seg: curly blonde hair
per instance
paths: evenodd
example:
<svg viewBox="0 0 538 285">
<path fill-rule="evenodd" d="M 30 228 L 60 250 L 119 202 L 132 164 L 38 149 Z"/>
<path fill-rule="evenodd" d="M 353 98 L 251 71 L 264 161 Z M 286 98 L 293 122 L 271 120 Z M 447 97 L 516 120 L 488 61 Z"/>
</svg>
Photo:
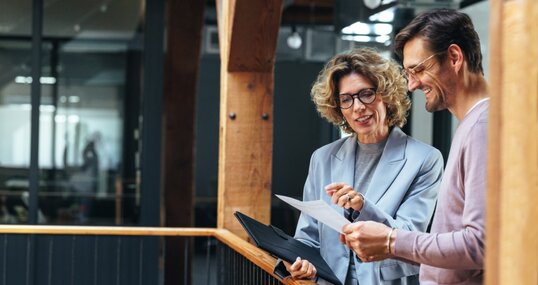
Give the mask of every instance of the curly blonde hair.
<svg viewBox="0 0 538 285">
<path fill-rule="evenodd" d="M 407 115 L 411 105 L 410 99 L 407 94 L 407 83 L 405 79 L 401 74 L 401 70 L 398 64 L 392 60 L 385 59 L 375 50 L 368 48 L 361 48 L 352 50 L 348 52 L 334 56 L 324 67 L 320 72 L 311 90 L 311 97 L 320 115 L 332 123 L 342 128 L 345 133 L 355 133 L 345 120 L 340 108 L 337 103 L 337 96 L 339 95 L 338 84 L 341 78 L 352 73 L 356 73 L 366 77 L 373 83 L 378 95 L 380 95 L 387 109 L 387 123 L 389 127 L 396 126 L 402 127 L 407 121 Z"/>
</svg>

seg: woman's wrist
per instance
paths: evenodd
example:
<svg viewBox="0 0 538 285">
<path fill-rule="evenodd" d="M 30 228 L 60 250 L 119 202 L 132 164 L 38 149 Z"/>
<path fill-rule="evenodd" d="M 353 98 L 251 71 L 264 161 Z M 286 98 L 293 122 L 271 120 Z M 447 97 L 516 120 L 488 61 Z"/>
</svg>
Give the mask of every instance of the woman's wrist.
<svg viewBox="0 0 538 285">
<path fill-rule="evenodd" d="M 391 255 L 394 255 L 395 249 L 395 244 L 397 233 L 397 229 L 391 229 L 393 230 L 389 233 L 388 240 L 388 246 L 389 252 L 387 252 Z"/>
</svg>

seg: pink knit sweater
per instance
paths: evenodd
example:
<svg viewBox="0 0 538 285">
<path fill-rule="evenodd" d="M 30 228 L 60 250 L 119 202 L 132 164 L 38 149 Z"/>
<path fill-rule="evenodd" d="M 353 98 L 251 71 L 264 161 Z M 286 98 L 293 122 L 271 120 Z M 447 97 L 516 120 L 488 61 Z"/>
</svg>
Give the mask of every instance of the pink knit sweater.
<svg viewBox="0 0 538 285">
<path fill-rule="evenodd" d="M 472 108 L 460 123 L 454 136 L 445 171 L 439 192 L 437 206 L 430 234 L 398 230 L 395 244 L 394 255 L 421 264 L 420 277 L 421 284 L 482 284 L 483 278 L 485 231 L 485 209 L 487 154 L 487 132 L 489 99 L 480 102 Z"/>
</svg>

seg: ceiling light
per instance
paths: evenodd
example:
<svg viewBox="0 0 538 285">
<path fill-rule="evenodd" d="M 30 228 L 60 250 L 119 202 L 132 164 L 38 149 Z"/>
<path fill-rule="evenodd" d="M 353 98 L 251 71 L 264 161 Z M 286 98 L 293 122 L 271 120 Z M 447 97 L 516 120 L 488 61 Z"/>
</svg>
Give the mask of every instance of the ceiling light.
<svg viewBox="0 0 538 285">
<path fill-rule="evenodd" d="M 380 35 L 382 36 L 377 36 L 375 39 L 375 41 L 379 43 L 383 43 L 383 44 L 390 40 L 390 36 L 386 35 Z"/>
<path fill-rule="evenodd" d="M 292 27 L 292 32 L 287 38 L 287 44 L 290 48 L 294 49 L 298 49 L 301 47 L 302 43 L 302 39 L 298 32 L 296 31 L 295 27 Z"/>
<path fill-rule="evenodd" d="M 31 84 L 32 82 L 32 77 L 20 76 L 16 76 L 14 81 L 16 82 L 14 83 L 25 84 Z"/>
<path fill-rule="evenodd" d="M 391 33 L 392 31 L 392 25 L 390 24 L 374 24 L 373 27 L 375 34 L 380 35 L 387 35 Z"/>
<path fill-rule="evenodd" d="M 344 35 L 340 38 L 342 38 L 342 40 L 352 41 L 359 42 L 371 42 L 372 40 L 373 39 L 369 36 L 361 35 Z"/>
<path fill-rule="evenodd" d="M 79 103 L 80 101 L 80 97 L 75 95 L 71 96 L 69 96 L 68 99 L 69 103 Z"/>
<path fill-rule="evenodd" d="M 67 120 L 70 123 L 78 123 L 80 121 L 80 117 L 77 115 L 68 115 Z"/>
<path fill-rule="evenodd" d="M 14 81 L 16 82 L 14 83 L 25 84 L 31 84 L 33 81 L 32 77 L 28 76 L 16 76 Z M 56 78 L 54 77 L 43 76 L 41 77 L 40 78 L 40 82 L 41 84 L 45 84 L 52 85 L 56 83 Z"/>
<path fill-rule="evenodd" d="M 392 25 L 387 23 L 369 24 L 358 22 L 353 24 L 342 29 L 342 34 L 353 35 L 389 35 L 392 31 Z"/>
<path fill-rule="evenodd" d="M 363 0 L 365 6 L 370 9 L 374 9 L 380 6 L 382 1 L 383 0 Z"/>
<path fill-rule="evenodd" d="M 56 83 L 56 78 L 54 77 L 48 77 L 42 76 L 44 77 L 40 77 L 40 83 L 43 84 L 47 84 L 52 85 Z"/>
<path fill-rule="evenodd" d="M 388 23 L 393 22 L 394 18 L 394 16 L 395 8 L 390 8 L 385 10 L 384 10 L 369 17 L 369 20 L 373 22 L 384 22 Z"/>
<path fill-rule="evenodd" d="M 366 35 L 370 34 L 370 25 L 364 23 L 358 22 L 353 23 L 353 24 L 343 28 L 342 31 L 343 34 L 359 34 Z"/>
</svg>

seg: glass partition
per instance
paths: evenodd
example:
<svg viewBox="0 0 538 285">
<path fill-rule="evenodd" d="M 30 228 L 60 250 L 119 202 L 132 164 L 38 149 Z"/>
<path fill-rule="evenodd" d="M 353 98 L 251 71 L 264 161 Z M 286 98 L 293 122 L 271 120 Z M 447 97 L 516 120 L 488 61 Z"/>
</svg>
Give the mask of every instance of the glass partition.
<svg viewBox="0 0 538 285">
<path fill-rule="evenodd" d="M 127 225 L 137 223 L 139 208 L 139 176 L 140 168 L 139 155 L 140 87 L 142 46 L 141 42 L 143 6 L 141 0 L 103 1 L 44 1 L 43 20 L 41 75 L 41 100 L 39 120 L 39 157 L 38 224 L 72 224 Z M 26 223 L 28 219 L 28 193 L 29 179 L 31 118 L 32 0 L 17 1 L 6 0 L 1 12 L 7 16 L 0 20 L 0 65 L 3 71 L 0 79 L 0 149 L 0 223 Z"/>
<path fill-rule="evenodd" d="M 26 223 L 28 218 L 28 192 L 24 190 L 28 188 L 28 179 L 30 159 L 30 114 L 31 110 L 30 101 L 30 86 L 27 82 L 30 77 L 31 68 L 31 47 L 30 42 L 11 38 L 12 39 L 0 40 L 0 65 L 3 71 L 0 77 L 0 137 L 3 137 L 0 141 L 0 199 L 1 203 L 0 214 L 0 223 Z"/>
</svg>

